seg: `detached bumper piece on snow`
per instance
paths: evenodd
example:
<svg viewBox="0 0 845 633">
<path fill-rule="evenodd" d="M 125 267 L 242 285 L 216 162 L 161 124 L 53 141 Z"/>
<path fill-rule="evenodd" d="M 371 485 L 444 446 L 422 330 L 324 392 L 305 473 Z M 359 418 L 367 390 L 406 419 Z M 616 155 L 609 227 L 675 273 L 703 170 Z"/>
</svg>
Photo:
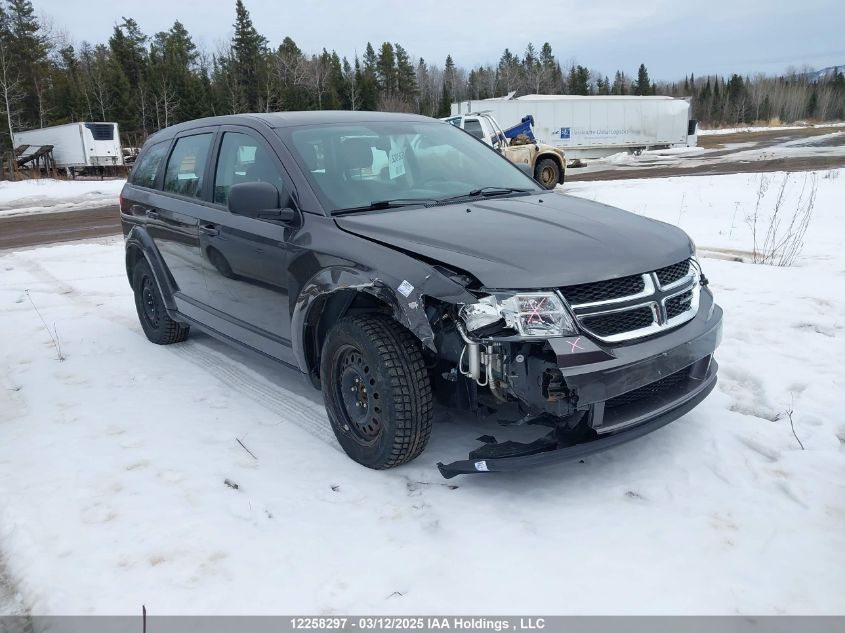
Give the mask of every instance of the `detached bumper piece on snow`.
<svg viewBox="0 0 845 633">
<path fill-rule="evenodd" d="M 693 409 L 712 391 L 716 384 L 716 362 L 712 360 L 706 378 L 697 381 L 699 386 L 683 398 L 644 421 L 606 434 L 599 434 L 594 428 L 580 434 L 582 440 L 579 444 L 570 434 L 559 434 L 556 429 L 543 437 L 530 443 L 519 443 L 510 441 L 499 443 L 489 436 L 482 438 L 489 443 L 470 453 L 469 459 L 456 461 L 449 464 L 437 463 L 438 468 L 443 476 L 448 479 L 457 475 L 484 472 L 501 472 L 518 470 L 572 460 L 613 447 L 642 436 L 670 423 Z M 595 423 L 597 412 L 604 405 L 593 405 L 588 417 Z"/>
<path fill-rule="evenodd" d="M 547 434 L 531 442 L 498 441 L 489 435 L 478 439 L 484 444 L 470 453 L 468 459 L 437 466 L 445 478 L 471 473 L 510 471 L 570 460 L 610 448 L 642 436 L 670 423 L 696 407 L 715 388 L 718 366 L 712 356 L 721 341 L 721 310 L 707 295 L 704 311 L 686 325 L 663 336 L 613 350 L 612 354 L 606 353 L 590 341 L 580 337 L 578 346 L 566 338 L 550 341 L 557 357 L 556 363 L 566 388 L 578 394 L 578 417 L 562 420 Z"/>
</svg>

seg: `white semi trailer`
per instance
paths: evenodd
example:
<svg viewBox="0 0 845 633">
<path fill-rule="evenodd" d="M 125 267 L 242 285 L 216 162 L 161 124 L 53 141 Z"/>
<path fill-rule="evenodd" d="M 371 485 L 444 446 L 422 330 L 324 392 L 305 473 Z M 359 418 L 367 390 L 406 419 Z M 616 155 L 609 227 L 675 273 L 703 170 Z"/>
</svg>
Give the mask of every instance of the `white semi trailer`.
<svg viewBox="0 0 845 633">
<path fill-rule="evenodd" d="M 569 161 L 599 158 L 623 151 L 638 152 L 647 149 L 696 145 L 696 122 L 690 119 L 690 105 L 688 100 L 662 96 L 586 96 L 564 95 L 528 95 L 515 98 L 509 97 L 452 103 L 451 110 L 453 116 L 475 111 L 490 112 L 505 128 L 518 123 L 528 114 L 534 118 L 533 130 L 537 140 L 563 149 Z"/>
<path fill-rule="evenodd" d="M 118 124 L 113 122 L 79 122 L 18 132 L 14 134 L 14 147 L 29 146 L 20 156 L 24 157 L 42 146 L 53 145 L 53 158 L 57 168 L 72 169 L 79 172 L 92 168 L 123 165 L 123 154 L 119 135 Z"/>
</svg>

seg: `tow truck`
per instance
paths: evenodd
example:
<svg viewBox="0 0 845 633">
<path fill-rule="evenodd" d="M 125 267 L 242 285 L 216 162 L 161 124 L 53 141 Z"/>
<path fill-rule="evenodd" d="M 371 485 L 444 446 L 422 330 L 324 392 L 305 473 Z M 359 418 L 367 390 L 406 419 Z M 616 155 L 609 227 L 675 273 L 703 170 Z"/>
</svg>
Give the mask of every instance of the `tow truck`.
<svg viewBox="0 0 845 633">
<path fill-rule="evenodd" d="M 532 135 L 520 134 L 510 139 L 494 117 L 488 111 L 480 111 L 457 116 L 447 117 L 440 119 L 463 130 L 490 145 L 516 165 L 528 165 L 535 180 L 547 189 L 554 189 L 556 185 L 564 183 L 566 163 L 565 152 L 561 149 L 534 140 Z"/>
</svg>

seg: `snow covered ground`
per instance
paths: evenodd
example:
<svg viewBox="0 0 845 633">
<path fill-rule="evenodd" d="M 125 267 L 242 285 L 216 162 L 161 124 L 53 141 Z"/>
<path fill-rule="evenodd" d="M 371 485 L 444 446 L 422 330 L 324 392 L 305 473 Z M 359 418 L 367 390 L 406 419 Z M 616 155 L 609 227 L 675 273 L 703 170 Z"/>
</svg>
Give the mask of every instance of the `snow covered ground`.
<svg viewBox="0 0 845 633">
<path fill-rule="evenodd" d="M 0 181 L 0 217 L 75 210 L 115 204 L 126 179 L 82 180 L 61 180 L 44 178 L 12 182 L 8 181 Z"/>
<path fill-rule="evenodd" d="M 742 163 L 749 164 L 749 171 L 754 171 L 753 164 L 778 159 L 800 159 L 823 158 L 840 159 L 845 157 L 845 130 L 834 129 L 828 133 L 813 136 L 786 137 L 775 142 L 762 142 L 758 139 L 722 144 L 718 147 L 706 148 L 699 146 L 649 150 L 638 156 L 624 151 L 599 159 L 588 161 L 584 167 L 570 169 L 567 173 L 572 177 L 597 171 L 651 168 L 690 168 L 733 165 Z"/>
<path fill-rule="evenodd" d="M 784 131 L 802 129 L 809 127 L 825 128 L 830 127 L 844 127 L 845 123 L 839 122 L 825 123 L 813 125 L 772 126 L 752 126 L 729 128 L 721 128 L 707 129 L 699 128 L 697 132 L 699 136 L 717 135 L 741 133 L 778 131 Z"/>
<path fill-rule="evenodd" d="M 798 265 L 782 269 L 705 256 L 705 271 L 726 315 L 719 388 L 691 414 L 647 437 L 579 462 L 503 476 L 440 477 L 433 463 L 464 457 L 485 425 L 440 410 L 428 450 L 410 465 L 386 472 L 367 471 L 342 455 L 330 432 L 320 397 L 290 371 L 195 334 L 184 344 L 157 348 L 141 332 L 123 270 L 122 245 L 117 238 L 0 253 L 0 549 L 27 608 L 36 614 L 137 613 L 143 602 L 150 613 L 460 613 L 841 614 L 845 612 L 845 259 L 843 248 L 845 173 L 819 172 L 815 212 Z M 745 217 L 755 208 L 760 175 L 740 175 L 566 184 L 563 192 L 604 201 L 680 225 L 692 234 L 703 254 L 742 258 L 752 245 Z M 34 307 L 57 332 L 65 360 L 60 362 Z M 765 174 L 774 179 L 761 206 L 770 209 L 783 174 Z M 787 190 L 794 202 L 805 175 L 799 173 Z M 790 408 L 801 450 L 785 413 Z"/>
<path fill-rule="evenodd" d="M 0 563 L 0 615 L 21 615 L 24 613 L 23 609 L 22 598 L 6 575 L 5 568 L 1 560 Z"/>
</svg>

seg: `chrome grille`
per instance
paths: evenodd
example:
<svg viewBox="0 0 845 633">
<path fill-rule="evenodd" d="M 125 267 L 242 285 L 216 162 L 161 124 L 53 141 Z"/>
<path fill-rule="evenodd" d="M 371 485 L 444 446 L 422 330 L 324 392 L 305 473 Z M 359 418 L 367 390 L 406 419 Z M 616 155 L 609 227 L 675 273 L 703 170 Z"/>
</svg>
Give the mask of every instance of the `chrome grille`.
<svg viewBox="0 0 845 633">
<path fill-rule="evenodd" d="M 693 318 L 697 312 L 700 292 L 698 266 L 692 258 L 651 272 L 616 279 L 560 288 L 561 293 L 568 302 L 579 325 L 589 334 L 600 340 L 608 342 L 620 342 L 647 336 L 679 325 Z"/>
</svg>

